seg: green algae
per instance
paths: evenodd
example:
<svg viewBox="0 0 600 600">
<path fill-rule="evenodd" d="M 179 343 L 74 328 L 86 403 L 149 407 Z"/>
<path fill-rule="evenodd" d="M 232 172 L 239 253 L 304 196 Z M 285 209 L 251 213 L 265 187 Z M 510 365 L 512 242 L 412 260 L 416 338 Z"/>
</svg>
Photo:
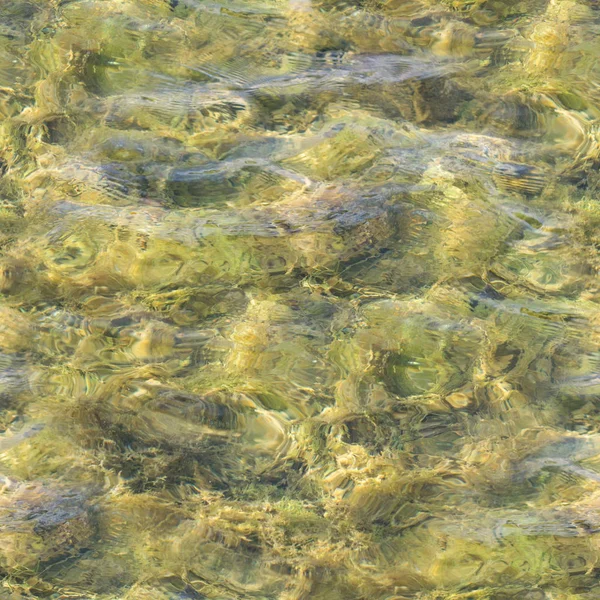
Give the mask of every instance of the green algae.
<svg viewBox="0 0 600 600">
<path fill-rule="evenodd" d="M 0 10 L 0 599 L 79 598 L 103 600 L 266 599 L 291 600 L 586 600 L 598 597 L 600 443 L 598 437 L 599 349 L 598 284 L 600 125 L 598 8 L 592 0 L 253 1 L 216 3 L 199 0 L 5 0 Z"/>
</svg>

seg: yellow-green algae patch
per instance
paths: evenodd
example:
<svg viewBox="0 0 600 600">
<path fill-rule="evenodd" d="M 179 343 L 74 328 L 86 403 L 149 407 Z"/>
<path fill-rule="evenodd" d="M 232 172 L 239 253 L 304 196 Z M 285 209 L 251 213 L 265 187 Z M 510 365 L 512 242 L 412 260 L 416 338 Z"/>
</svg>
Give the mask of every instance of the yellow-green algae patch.
<svg viewBox="0 0 600 600">
<path fill-rule="evenodd" d="M 599 225 L 600 163 L 600 13 L 594 0 L 288 0 L 3 0 L 0 14 L 0 599 L 181 600 L 590 600 L 600 596 L 600 411 Z"/>
</svg>

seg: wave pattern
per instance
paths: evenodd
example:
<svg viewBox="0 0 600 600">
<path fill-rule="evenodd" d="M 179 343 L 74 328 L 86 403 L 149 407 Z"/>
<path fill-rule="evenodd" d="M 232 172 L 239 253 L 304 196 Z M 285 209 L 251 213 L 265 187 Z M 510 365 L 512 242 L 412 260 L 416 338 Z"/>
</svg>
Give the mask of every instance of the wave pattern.
<svg viewBox="0 0 600 600">
<path fill-rule="evenodd" d="M 599 189 L 600 143 L 600 13 L 594 0 L 232 0 L 2 0 L 0 9 L 0 599 L 82 598 L 96 600 L 590 600 L 600 597 L 598 578 L 600 447 Z"/>
</svg>

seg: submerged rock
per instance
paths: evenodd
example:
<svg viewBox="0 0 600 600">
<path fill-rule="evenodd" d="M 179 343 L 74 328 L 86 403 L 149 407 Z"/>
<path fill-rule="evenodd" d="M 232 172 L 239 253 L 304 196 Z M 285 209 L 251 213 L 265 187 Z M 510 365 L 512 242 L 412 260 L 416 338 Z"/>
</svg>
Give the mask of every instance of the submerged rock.
<svg viewBox="0 0 600 600">
<path fill-rule="evenodd" d="M 540 476 L 545 471 L 553 471 L 566 472 L 593 481 L 600 482 L 600 472 L 585 466 L 585 461 L 596 458 L 600 456 L 600 436 L 593 434 L 583 435 L 565 435 L 556 441 L 552 441 L 546 446 L 526 458 L 516 465 L 515 476 L 520 481 Z"/>
<path fill-rule="evenodd" d="M 89 494 L 76 490 L 34 482 L 15 482 L 5 477 L 4 486 L 0 495 L 0 567 L 10 573 L 34 572 L 58 560 L 76 557 L 91 542 L 96 530 L 93 513 L 89 500 Z"/>
</svg>

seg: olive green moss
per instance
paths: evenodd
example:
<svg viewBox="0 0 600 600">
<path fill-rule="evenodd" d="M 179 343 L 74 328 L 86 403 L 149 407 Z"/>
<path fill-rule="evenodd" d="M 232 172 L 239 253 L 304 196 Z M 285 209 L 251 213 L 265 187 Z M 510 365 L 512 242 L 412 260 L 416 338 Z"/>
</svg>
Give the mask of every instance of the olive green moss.
<svg viewBox="0 0 600 600">
<path fill-rule="evenodd" d="M 98 600 L 586 600 L 598 599 L 600 446 L 598 285 L 600 126 L 600 28 L 596 3 L 584 0 L 318 0 L 211 2 L 191 0 L 4 0 L 0 11 L 0 600 L 79 598 Z"/>
</svg>

